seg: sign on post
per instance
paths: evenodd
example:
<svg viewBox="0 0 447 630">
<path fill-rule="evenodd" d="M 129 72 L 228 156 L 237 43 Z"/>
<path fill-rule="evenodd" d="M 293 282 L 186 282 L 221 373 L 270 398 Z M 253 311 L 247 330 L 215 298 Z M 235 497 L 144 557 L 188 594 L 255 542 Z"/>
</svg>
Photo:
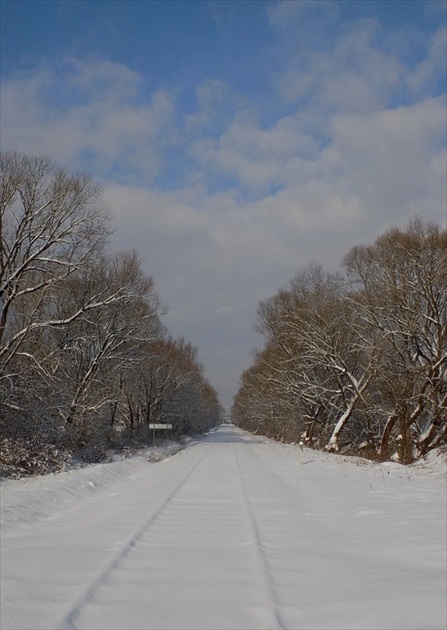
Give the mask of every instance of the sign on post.
<svg viewBox="0 0 447 630">
<path fill-rule="evenodd" d="M 166 433 L 166 446 L 167 444 L 167 431 L 168 429 L 172 429 L 173 425 L 169 423 L 149 423 L 149 429 L 153 429 L 153 447 L 155 444 L 155 430 L 160 429 L 165 429 Z"/>
<path fill-rule="evenodd" d="M 149 425 L 149 429 L 172 429 L 172 424 L 158 423 L 150 423 Z"/>
</svg>

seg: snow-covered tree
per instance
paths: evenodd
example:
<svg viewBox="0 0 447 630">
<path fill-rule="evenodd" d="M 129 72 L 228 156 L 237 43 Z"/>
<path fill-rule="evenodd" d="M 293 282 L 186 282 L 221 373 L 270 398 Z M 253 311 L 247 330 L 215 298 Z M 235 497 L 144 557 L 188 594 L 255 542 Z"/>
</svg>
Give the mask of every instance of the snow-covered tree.
<svg viewBox="0 0 447 630">
<path fill-rule="evenodd" d="M 23 417 L 25 411 L 23 404 L 39 386 L 40 377 L 49 378 L 43 359 L 46 336 L 50 330 L 67 326 L 84 312 L 76 308 L 59 316 L 54 308 L 63 286 L 75 274 L 91 267 L 102 252 L 109 232 L 108 214 L 101 202 L 101 189 L 87 174 L 70 175 L 44 158 L 36 158 L 12 153 L 0 154 L 0 383 L 3 414 L 17 412 Z"/>
<path fill-rule="evenodd" d="M 243 374 L 233 410 L 234 419 L 238 424 L 284 439 L 296 439 L 297 435 L 309 442 L 331 450 L 365 448 L 381 457 L 389 457 L 395 451 L 403 463 L 447 440 L 447 232 L 438 226 L 413 220 L 406 231 L 394 229 L 384 234 L 371 246 L 355 246 L 345 258 L 346 277 L 326 273 L 317 265 L 311 265 L 299 272 L 285 288 L 259 305 L 257 329 L 265 338 L 265 347 L 255 355 L 254 365 Z"/>
<path fill-rule="evenodd" d="M 383 365 L 380 382 L 383 404 L 388 416 L 383 431 L 380 450 L 385 451 L 392 435 L 402 460 L 407 461 L 412 457 L 414 446 L 421 454 L 444 438 L 447 426 L 447 232 L 435 224 L 424 224 L 419 220 L 413 220 L 406 231 L 393 229 L 383 235 L 371 246 L 354 247 L 344 259 L 348 277 L 356 291 L 355 301 L 358 314 L 368 327 L 379 334 L 386 349 L 387 360 Z"/>
</svg>

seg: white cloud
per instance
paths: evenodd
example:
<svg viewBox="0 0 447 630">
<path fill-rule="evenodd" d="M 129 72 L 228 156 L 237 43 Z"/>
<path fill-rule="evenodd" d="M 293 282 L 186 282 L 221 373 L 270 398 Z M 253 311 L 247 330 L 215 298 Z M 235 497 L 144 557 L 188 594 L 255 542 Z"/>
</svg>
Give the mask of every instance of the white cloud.
<svg viewBox="0 0 447 630">
<path fill-rule="evenodd" d="M 157 175 L 163 163 L 163 150 L 172 138 L 172 124 L 173 106 L 167 92 L 158 91 L 150 95 L 146 102 L 135 104 L 133 98 L 142 81 L 140 76 L 121 65 L 109 62 L 81 62 L 71 59 L 60 68 L 37 69 L 33 74 L 20 76 L 2 84 L 1 98 L 2 116 L 7 122 L 2 133 L 2 147 L 29 153 L 44 153 L 61 163 L 72 168 L 86 167 L 105 177 L 112 170 L 143 175 L 150 180 Z"/>
<path fill-rule="evenodd" d="M 200 160 L 202 168 L 236 177 L 239 184 L 258 194 L 267 192 L 271 186 L 283 185 L 287 182 L 290 163 L 315 155 L 318 146 L 316 140 L 301 127 L 299 116 L 285 116 L 269 127 L 263 129 L 251 116 L 241 115 L 234 120 L 218 138 L 205 137 L 196 141 L 192 149 L 193 154 Z"/>
<path fill-rule="evenodd" d="M 324 35 L 325 43 L 322 47 L 320 39 L 309 49 L 302 50 L 298 42 L 292 51 L 289 46 L 284 51 L 283 71 L 278 75 L 277 82 L 281 95 L 289 101 L 305 102 L 325 113 L 333 111 L 373 111 L 385 105 L 393 94 L 403 86 L 406 68 L 399 59 L 386 52 L 378 43 L 380 28 L 376 21 L 371 19 L 353 22 Z"/>
<path fill-rule="evenodd" d="M 332 24 L 340 15 L 338 4 L 332 0 L 306 0 L 298 2 L 294 0 L 282 0 L 281 2 L 273 3 L 267 7 L 267 16 L 273 28 L 284 38 L 295 38 L 297 26 L 305 21 L 309 37 L 312 37 L 312 29 L 307 28 L 310 26 L 317 27 L 319 31 L 326 28 L 330 28 Z"/>
<path fill-rule="evenodd" d="M 330 30 L 337 20 L 335 4 L 286 2 L 269 6 L 268 12 L 278 34 L 278 55 L 282 60 L 281 73 L 265 91 L 265 102 L 260 103 L 234 91 L 230 85 L 212 78 L 195 87 L 196 111 L 180 112 L 171 92 L 160 90 L 147 94 L 144 78 L 124 65 L 101 60 L 68 60 L 61 66 L 36 69 L 32 75 L 20 75 L 2 84 L 2 148 L 47 154 L 67 168 L 84 168 L 108 182 L 104 198 L 116 215 L 113 248 L 138 249 L 170 310 L 166 321 L 174 335 L 182 335 L 198 345 L 211 382 L 226 391 L 225 405 L 235 392 L 240 371 L 250 364 L 249 349 L 258 341 L 252 330 L 258 302 L 276 292 L 299 268 L 314 260 L 334 269 L 351 246 L 372 240 L 393 224 L 403 226 L 416 214 L 431 221 L 444 222 L 446 205 L 445 98 L 437 96 L 445 67 L 444 42 L 441 31 L 433 35 L 425 58 L 413 66 L 380 44 L 382 34 L 376 21 L 365 21 Z M 171 172 L 166 152 L 174 147 L 185 179 L 174 181 L 169 192 L 157 187 L 157 175 Z M 324 26 L 317 30 L 306 58 L 302 55 L 303 42 L 295 43 L 308 19 L 317 20 L 321 11 L 331 13 Z M 324 46 L 316 46 L 323 33 L 329 34 Z M 269 116 L 261 116 L 264 105 Z"/>
<path fill-rule="evenodd" d="M 444 151 L 445 117 L 445 103 L 443 99 L 427 99 L 418 104 L 379 112 L 372 115 L 344 116 L 335 117 L 333 123 L 333 142 L 330 159 L 338 162 L 343 170 L 345 178 L 349 175 L 353 192 L 361 196 L 365 210 L 377 221 L 379 215 L 392 214 L 395 220 L 401 215 L 402 219 L 420 212 L 427 199 L 433 199 L 432 220 L 441 220 L 445 209 L 437 204 L 438 192 L 445 189 L 445 174 L 436 180 L 434 165 L 439 162 Z"/>
<path fill-rule="evenodd" d="M 187 132 L 191 134 L 199 134 L 203 132 L 209 132 L 209 130 L 220 129 L 232 119 L 236 112 L 243 108 L 245 101 L 242 96 L 235 91 L 229 84 L 217 79 L 208 79 L 196 88 L 195 93 L 197 107 L 196 111 L 184 115 L 184 124 Z"/>
<path fill-rule="evenodd" d="M 235 309 L 232 305 L 225 305 L 218 307 L 215 312 L 216 317 L 217 316 L 224 316 L 233 314 Z"/>
<path fill-rule="evenodd" d="M 93 100 L 101 102 L 125 102 L 137 95 L 138 89 L 142 82 L 142 77 L 123 64 L 103 59 L 81 59 L 73 57 L 68 57 L 64 60 L 71 77 L 72 90 L 79 90 L 87 96 L 89 101 Z"/>
<path fill-rule="evenodd" d="M 445 70 L 447 54 L 447 28 L 440 28 L 434 35 L 429 48 L 427 57 L 421 61 L 413 72 L 409 73 L 408 81 L 408 85 L 412 93 L 419 95 L 423 94 L 427 90 L 435 90 L 445 88 L 446 74 Z M 440 77 L 443 85 L 439 86 Z"/>
</svg>

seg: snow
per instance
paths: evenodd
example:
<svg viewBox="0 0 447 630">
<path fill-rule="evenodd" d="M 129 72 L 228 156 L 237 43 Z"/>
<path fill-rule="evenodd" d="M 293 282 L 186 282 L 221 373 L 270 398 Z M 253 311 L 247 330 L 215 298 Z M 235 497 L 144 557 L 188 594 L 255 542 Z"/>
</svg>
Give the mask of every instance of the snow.
<svg viewBox="0 0 447 630">
<path fill-rule="evenodd" d="M 1 628 L 101 629 L 105 628 L 210 629 L 342 629 L 441 630 L 446 628 L 446 456 L 435 452 L 424 462 L 407 468 L 395 463 L 375 464 L 364 460 L 305 449 L 300 464 L 299 448 L 250 435 L 233 426 L 223 426 L 177 453 L 148 451 L 133 458 L 33 479 L 5 481 L 1 484 Z"/>
</svg>

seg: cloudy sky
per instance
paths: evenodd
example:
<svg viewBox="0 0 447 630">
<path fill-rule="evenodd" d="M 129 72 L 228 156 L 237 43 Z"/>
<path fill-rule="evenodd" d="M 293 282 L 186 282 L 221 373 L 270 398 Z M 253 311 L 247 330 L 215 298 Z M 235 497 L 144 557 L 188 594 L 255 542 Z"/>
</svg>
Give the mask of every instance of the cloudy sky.
<svg viewBox="0 0 447 630">
<path fill-rule="evenodd" d="M 335 270 L 350 246 L 370 242 L 393 225 L 404 227 L 413 216 L 446 225 L 446 3 L 442 1 L 277 1 L 175 0 L 55 1 L 1 0 L 1 149 L 47 155 L 69 170 L 86 170 L 105 185 L 105 199 L 116 217 L 112 249 L 138 249 L 169 311 L 165 321 L 174 337 L 183 336 L 197 346 L 208 379 L 218 392 L 222 403 L 229 409 L 242 371 L 252 363 L 251 350 L 263 343 L 253 330 L 258 302 L 270 296 L 311 260 Z"/>
</svg>

